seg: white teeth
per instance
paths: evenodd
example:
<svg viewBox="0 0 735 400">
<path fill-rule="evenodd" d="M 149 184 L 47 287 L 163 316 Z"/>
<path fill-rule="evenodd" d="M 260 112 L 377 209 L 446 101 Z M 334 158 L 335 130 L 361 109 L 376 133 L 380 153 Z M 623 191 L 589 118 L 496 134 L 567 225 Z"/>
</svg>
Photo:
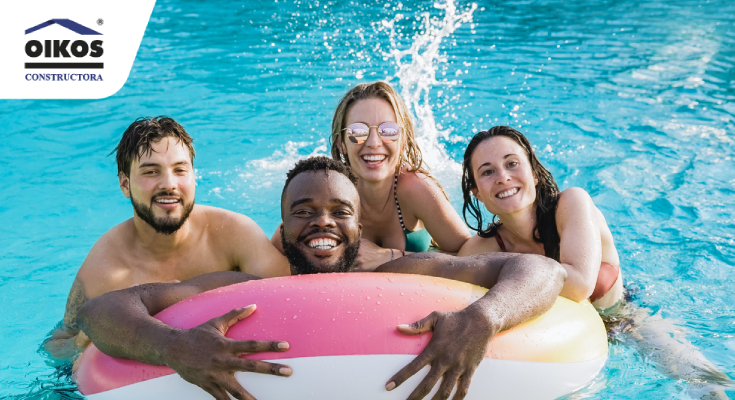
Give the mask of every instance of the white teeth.
<svg viewBox="0 0 735 400">
<path fill-rule="evenodd" d="M 330 249 L 336 246 L 337 246 L 337 241 L 333 239 L 327 238 L 317 238 L 319 239 L 314 239 L 309 242 L 308 246 L 312 248 L 325 249 Z"/>
<path fill-rule="evenodd" d="M 366 161 L 381 161 L 385 159 L 387 157 L 384 155 L 365 155 L 361 157 Z"/>
<path fill-rule="evenodd" d="M 168 204 L 176 203 L 179 201 L 176 199 L 157 199 L 156 201 L 157 203 L 161 203 Z"/>
<path fill-rule="evenodd" d="M 508 197 L 515 194 L 519 191 L 519 188 L 514 188 L 498 194 L 497 197 L 501 199 Z"/>
</svg>

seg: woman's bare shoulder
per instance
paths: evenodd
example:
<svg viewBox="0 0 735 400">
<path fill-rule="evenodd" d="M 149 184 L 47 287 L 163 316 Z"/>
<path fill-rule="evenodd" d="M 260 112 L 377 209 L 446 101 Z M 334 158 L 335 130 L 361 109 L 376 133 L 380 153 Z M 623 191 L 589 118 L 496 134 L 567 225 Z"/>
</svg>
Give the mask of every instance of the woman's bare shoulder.
<svg viewBox="0 0 735 400">
<path fill-rule="evenodd" d="M 594 205 L 591 197 L 587 191 L 582 188 L 577 187 L 574 187 L 563 190 L 560 194 L 559 197 L 559 205 L 571 206 Z"/>
<path fill-rule="evenodd" d="M 408 196 L 414 197 L 430 195 L 436 192 L 441 192 L 439 185 L 435 179 L 419 171 L 410 171 L 405 166 L 399 175 L 398 182 L 398 189 L 397 193 L 399 197 Z"/>
</svg>

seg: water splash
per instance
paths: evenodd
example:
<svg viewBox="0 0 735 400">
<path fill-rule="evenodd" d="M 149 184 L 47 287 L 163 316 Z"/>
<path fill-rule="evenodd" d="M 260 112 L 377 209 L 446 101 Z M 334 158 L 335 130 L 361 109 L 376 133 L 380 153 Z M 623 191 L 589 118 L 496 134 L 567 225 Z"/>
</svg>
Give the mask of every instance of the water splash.
<svg viewBox="0 0 735 400">
<path fill-rule="evenodd" d="M 396 80 L 402 97 L 415 118 L 417 139 L 426 163 L 441 182 L 450 187 L 459 186 L 459 177 L 461 173 L 461 166 L 449 157 L 440 139 L 448 140 L 452 129 L 440 129 L 436 122 L 432 107 L 431 90 L 436 86 L 452 87 L 462 82 L 456 79 L 437 79 L 437 72 L 443 64 L 445 67 L 448 63 L 447 55 L 441 51 L 441 44 L 466 22 L 472 24 L 474 12 L 478 5 L 474 3 L 460 13 L 453 0 L 447 0 L 445 4 L 435 3 L 434 8 L 445 11 L 443 18 L 432 17 L 428 11 L 421 14 L 422 25 L 408 49 L 400 50 L 398 40 L 401 36 L 395 25 L 407 17 L 399 13 L 391 20 L 384 20 L 378 29 L 388 33 L 391 49 L 384 53 L 384 60 L 393 59 L 397 69 L 395 75 L 386 79 L 388 81 Z M 439 97 L 444 92 L 440 90 Z"/>
<path fill-rule="evenodd" d="M 298 160 L 316 156 L 330 156 L 326 138 L 322 138 L 313 143 L 304 141 L 298 142 L 288 141 L 283 151 L 277 150 L 269 157 L 262 159 L 253 160 L 248 163 L 248 167 L 253 168 L 267 173 L 272 172 L 279 173 L 291 169 Z M 316 147 L 311 151 L 307 153 L 304 151 L 316 143 Z"/>
<path fill-rule="evenodd" d="M 461 83 L 459 79 L 437 79 L 437 71 L 449 67 L 448 57 L 441 47 L 463 24 L 472 23 L 477 4 L 473 3 L 460 11 L 453 0 L 447 0 L 443 3 L 434 3 L 434 9 L 442 11 L 444 16 L 433 16 L 428 10 L 417 15 L 402 14 L 400 5 L 395 9 L 397 13 L 392 18 L 371 24 L 375 32 L 387 37 L 389 46 L 384 52 L 379 42 L 372 48 L 365 40 L 363 28 L 353 31 L 364 49 L 357 51 L 351 48 L 348 54 L 361 61 L 382 59 L 395 65 L 395 74 L 386 76 L 385 80 L 395 86 L 408 106 L 416 125 L 416 139 L 422 151 L 425 164 L 429 166 L 435 177 L 440 181 L 451 198 L 458 199 L 461 165 L 450 158 L 441 140 L 450 140 L 451 128 L 443 129 L 437 124 L 434 114 L 431 90 L 439 86 L 450 88 Z M 329 155 L 323 138 L 316 142 L 288 142 L 282 150 L 278 150 L 269 157 L 248 162 L 247 168 L 255 170 L 254 174 L 266 180 L 273 176 L 279 176 L 292 167 L 296 161 L 315 155 Z M 420 27 L 412 37 L 408 48 L 402 49 L 400 27 L 401 21 L 420 20 Z M 352 73 L 358 80 L 366 77 L 366 65 L 358 64 Z M 317 149 L 310 153 L 298 149 L 316 144 Z M 441 97 L 445 91 L 441 90 L 437 96 Z M 261 183 L 266 186 L 271 182 Z"/>
</svg>

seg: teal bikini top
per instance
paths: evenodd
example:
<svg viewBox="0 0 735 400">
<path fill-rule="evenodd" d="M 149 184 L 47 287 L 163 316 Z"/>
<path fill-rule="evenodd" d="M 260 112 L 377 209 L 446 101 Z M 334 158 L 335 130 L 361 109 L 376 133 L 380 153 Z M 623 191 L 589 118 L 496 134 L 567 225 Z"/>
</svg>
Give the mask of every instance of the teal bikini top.
<svg viewBox="0 0 735 400">
<path fill-rule="evenodd" d="M 394 179 L 394 197 L 398 212 L 399 221 L 404 232 L 406 240 L 405 251 L 414 252 L 424 252 L 428 251 L 431 245 L 432 237 L 425 228 L 415 231 L 411 231 L 407 230 L 403 222 L 401 209 L 397 197 L 397 180 L 398 176 L 396 175 Z"/>
</svg>

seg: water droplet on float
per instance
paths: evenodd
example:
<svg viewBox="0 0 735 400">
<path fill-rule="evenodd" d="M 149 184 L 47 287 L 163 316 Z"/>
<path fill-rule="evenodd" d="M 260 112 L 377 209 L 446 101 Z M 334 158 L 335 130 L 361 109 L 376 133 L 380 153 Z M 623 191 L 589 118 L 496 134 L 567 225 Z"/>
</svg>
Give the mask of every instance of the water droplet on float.
<svg viewBox="0 0 735 400">
<path fill-rule="evenodd" d="M 290 301 L 290 298 L 287 298 L 286 301 Z"/>
<path fill-rule="evenodd" d="M 297 317 L 297 315 L 295 315 L 294 314 L 293 319 L 296 319 Z"/>
<path fill-rule="evenodd" d="M 400 294 L 401 296 L 405 296 L 405 295 L 402 291 Z"/>
<path fill-rule="evenodd" d="M 370 298 L 368 295 L 367 299 L 369 300 Z"/>
</svg>

